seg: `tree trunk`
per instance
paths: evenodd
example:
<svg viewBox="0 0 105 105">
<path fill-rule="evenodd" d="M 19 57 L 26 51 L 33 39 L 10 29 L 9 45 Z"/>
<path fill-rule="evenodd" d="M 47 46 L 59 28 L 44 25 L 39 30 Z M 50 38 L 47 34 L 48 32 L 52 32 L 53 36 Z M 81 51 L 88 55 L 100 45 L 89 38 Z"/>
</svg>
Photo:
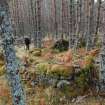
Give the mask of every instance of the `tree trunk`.
<svg viewBox="0 0 105 105">
<path fill-rule="evenodd" d="M 40 48 L 42 47 L 42 38 L 41 25 L 41 0 L 37 0 L 36 3 L 37 7 L 36 5 L 37 9 L 37 47 Z"/>
<path fill-rule="evenodd" d="M 70 20 L 69 25 L 69 31 L 70 29 L 69 36 L 69 49 L 73 48 L 74 42 L 74 26 L 75 28 L 74 21 L 75 23 L 74 18 L 74 11 L 75 13 L 74 8 L 74 0 L 70 0 L 70 18 L 69 22 Z"/>
<path fill-rule="evenodd" d="M 94 12 L 94 1 L 92 0 L 90 0 L 87 5 L 88 7 L 88 18 L 87 31 L 87 44 L 86 48 L 87 50 L 91 50 L 91 49 L 93 46 L 93 40 L 94 26 L 94 14 L 93 16 Z"/>
<path fill-rule="evenodd" d="M 105 81 L 105 33 L 103 36 L 102 46 L 102 50 L 100 56 L 100 62 L 101 60 L 100 69 L 101 67 L 100 75 L 100 79 Z"/>
<path fill-rule="evenodd" d="M 57 9 L 56 0 L 54 0 L 54 10 L 55 14 L 54 12 L 55 18 L 55 38 L 58 39 L 58 27 L 57 16 L 57 12 L 56 14 Z"/>
<path fill-rule="evenodd" d="M 13 99 L 13 105 L 25 105 L 25 101 L 23 89 L 21 83 L 21 81 L 19 75 L 19 69 L 16 57 L 14 47 L 14 43 L 13 45 L 14 40 L 12 34 L 13 33 L 12 30 L 13 32 L 11 25 L 9 17 L 9 13 L 8 9 L 9 9 L 7 2 L 5 5 L 4 0 L 2 1 L 4 2 L 1 2 L 0 3 L 0 17 L 2 17 L 2 21 L 0 25 L 1 29 L 3 43 L 4 55 L 6 63 L 6 69 L 8 80 L 9 83 L 11 87 L 11 91 Z M 2 3 L 3 3 L 3 5 L 1 4 Z"/>
<path fill-rule="evenodd" d="M 103 37 L 103 43 L 102 41 L 103 46 L 102 44 L 102 50 L 100 54 L 100 68 L 99 75 L 99 79 L 100 83 L 99 81 L 100 85 L 100 89 L 99 87 L 100 90 L 98 90 L 104 93 L 105 91 L 105 33 Z"/>
<path fill-rule="evenodd" d="M 101 9 L 102 0 L 98 0 L 98 11 L 96 23 L 96 28 L 95 32 L 96 30 L 95 35 L 94 44 L 96 44 L 98 38 L 98 34 L 100 25 L 100 21 Z"/>
</svg>

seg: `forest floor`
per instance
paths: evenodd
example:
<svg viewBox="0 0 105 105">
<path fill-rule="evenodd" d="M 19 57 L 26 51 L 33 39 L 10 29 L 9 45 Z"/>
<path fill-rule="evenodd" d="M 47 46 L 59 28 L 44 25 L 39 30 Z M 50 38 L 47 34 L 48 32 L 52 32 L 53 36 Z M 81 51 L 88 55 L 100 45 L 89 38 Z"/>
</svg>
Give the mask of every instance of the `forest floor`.
<svg viewBox="0 0 105 105">
<path fill-rule="evenodd" d="M 72 102 L 71 102 L 67 104 L 61 103 L 63 104 L 57 104 L 60 105 L 105 105 L 105 98 L 99 97 L 89 96 L 85 98 L 82 98 L 85 96 L 80 96 L 82 97 L 78 97 L 78 99 L 73 99 Z M 9 98 L 9 101 L 7 96 L 0 96 L 0 105 L 12 105 L 11 100 L 11 98 Z M 28 101 L 28 103 L 30 103 L 26 105 L 58 105 L 56 104 L 49 104 L 51 103 L 47 104 L 41 104 L 40 102 L 40 104 L 36 101 L 36 104 L 34 100 L 35 100 L 33 97 L 33 96 L 29 96 L 30 98 Z M 7 78 L 6 80 L 5 76 L 1 76 L 3 77 L 0 77 L 0 83 L 4 83 L 2 85 L 2 87 L 6 88 L 5 87 L 7 88 L 5 89 L 9 88 L 7 84 Z M 32 101 L 29 102 L 30 99 Z M 0 90 L 1 92 L 3 89 Z M 35 97 L 36 93 L 34 96 Z M 1 88 L 1 84 L 0 86 Z"/>
<path fill-rule="evenodd" d="M 30 93 L 27 93 L 27 102 L 28 104 L 26 105 L 105 105 L 105 99 L 101 97 L 87 96 L 86 98 L 84 94 L 84 96 L 77 96 L 76 98 L 72 98 L 72 100 L 71 101 L 65 100 L 67 99 L 63 100 L 60 96 L 56 96 L 59 94 L 56 94 L 57 90 L 52 90 L 53 89 L 49 87 L 47 88 L 42 89 L 42 87 L 37 87 L 36 85 L 36 88 L 32 89 L 34 88 L 29 88 L 30 90 L 28 92 L 30 91 Z M 0 77 L 0 105 L 13 105 L 11 104 L 10 89 L 7 82 L 8 82 L 6 76 L 4 75 Z M 17 51 L 16 55 L 21 59 L 19 60 L 23 60 L 24 57 L 29 56 L 28 54 L 30 54 L 24 49 L 24 45 L 23 47 L 16 47 L 16 53 Z M 48 99 L 49 94 L 51 95 L 50 98 L 52 99 Z M 54 91 L 54 94 L 52 95 L 50 94 Z M 31 46 L 31 49 L 33 49 L 33 46 Z M 33 95 L 33 90 L 35 91 Z M 50 54 L 47 55 L 50 56 Z M 31 92 L 31 90 L 32 91 L 32 95 Z M 53 98 L 56 97 L 55 99 Z M 39 58 L 40 60 L 40 57 Z M 52 102 L 53 101 L 55 102 Z M 69 102 L 66 102 L 67 101 Z"/>
<path fill-rule="evenodd" d="M 25 56 L 27 56 L 28 52 L 25 50 L 25 46 L 23 45 L 21 46 L 17 46 L 15 47 L 16 51 L 16 55 L 21 59 Z M 31 50 L 34 48 L 32 44 L 30 47 L 30 51 Z"/>
</svg>

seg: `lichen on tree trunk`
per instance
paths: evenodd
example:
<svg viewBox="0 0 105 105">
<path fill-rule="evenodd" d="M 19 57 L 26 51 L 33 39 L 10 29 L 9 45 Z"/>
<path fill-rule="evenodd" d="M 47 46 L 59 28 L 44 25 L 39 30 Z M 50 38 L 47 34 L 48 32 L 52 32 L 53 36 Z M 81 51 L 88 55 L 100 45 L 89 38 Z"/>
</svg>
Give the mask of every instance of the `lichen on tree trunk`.
<svg viewBox="0 0 105 105">
<path fill-rule="evenodd" d="M 15 53 L 14 46 L 13 42 L 14 42 L 12 33 L 13 33 L 10 20 L 9 17 L 9 10 L 8 10 L 9 8 L 7 3 L 4 3 L 5 0 L 1 2 L 3 3 L 2 5 L 0 1 L 0 17 L 2 17 L 1 23 L 0 26 L 1 31 L 2 35 L 2 40 L 3 44 L 4 54 L 6 65 L 6 71 L 8 79 L 9 85 L 10 83 L 11 90 L 13 101 L 13 105 L 25 105 L 25 101 L 23 89 L 21 83 L 21 81 L 19 75 L 19 69 Z"/>
<path fill-rule="evenodd" d="M 102 50 L 100 56 L 100 62 L 101 60 L 100 67 L 100 79 L 105 81 L 105 33 L 103 36 L 102 46 Z"/>
</svg>

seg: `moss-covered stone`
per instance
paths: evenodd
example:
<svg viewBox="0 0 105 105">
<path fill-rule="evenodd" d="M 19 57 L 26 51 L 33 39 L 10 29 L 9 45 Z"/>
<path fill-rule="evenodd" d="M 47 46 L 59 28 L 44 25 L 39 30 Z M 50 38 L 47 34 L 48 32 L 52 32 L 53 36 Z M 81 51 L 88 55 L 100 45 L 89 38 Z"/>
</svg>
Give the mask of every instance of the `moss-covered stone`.
<svg viewBox="0 0 105 105">
<path fill-rule="evenodd" d="M 63 65 L 59 65 L 55 64 L 54 66 L 53 64 L 51 70 L 49 70 L 48 69 L 47 74 L 55 76 L 62 76 L 66 77 L 70 76 L 70 73 L 71 75 L 73 71 L 73 67 L 68 67 Z"/>
</svg>

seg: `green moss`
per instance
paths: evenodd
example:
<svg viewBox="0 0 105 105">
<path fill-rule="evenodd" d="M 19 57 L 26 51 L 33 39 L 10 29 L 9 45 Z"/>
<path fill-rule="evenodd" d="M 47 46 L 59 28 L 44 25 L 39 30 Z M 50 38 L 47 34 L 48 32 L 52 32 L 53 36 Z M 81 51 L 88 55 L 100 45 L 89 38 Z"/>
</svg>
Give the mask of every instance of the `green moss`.
<svg viewBox="0 0 105 105">
<path fill-rule="evenodd" d="M 73 67 L 67 67 L 60 65 L 53 65 L 51 69 L 51 71 L 50 69 L 47 73 L 48 75 L 57 76 L 62 76 L 66 77 L 70 76 L 70 75 L 73 71 Z"/>
<path fill-rule="evenodd" d="M 5 66 L 1 66 L 3 67 L 0 67 L 0 76 L 4 75 L 6 73 Z"/>
<path fill-rule="evenodd" d="M 41 74 L 46 74 L 48 72 L 46 71 L 50 69 L 50 64 L 45 62 L 46 63 L 40 63 L 36 65 L 37 72 Z"/>
<path fill-rule="evenodd" d="M 78 74 L 76 77 L 75 82 L 76 80 L 77 88 L 78 86 L 81 90 L 86 91 L 84 90 L 88 89 L 90 83 L 88 82 L 90 82 L 91 70 L 94 68 L 90 67 L 85 67 L 87 68 L 82 69 Z"/>
<path fill-rule="evenodd" d="M 28 52 L 34 56 L 41 56 L 42 51 L 40 50 L 42 49 L 34 49 Z"/>
<path fill-rule="evenodd" d="M 57 54 L 61 52 L 57 49 L 53 49 L 52 52 L 52 53 Z"/>
<path fill-rule="evenodd" d="M 41 56 L 41 51 L 36 51 L 32 53 L 34 57 L 35 56 Z"/>
</svg>

